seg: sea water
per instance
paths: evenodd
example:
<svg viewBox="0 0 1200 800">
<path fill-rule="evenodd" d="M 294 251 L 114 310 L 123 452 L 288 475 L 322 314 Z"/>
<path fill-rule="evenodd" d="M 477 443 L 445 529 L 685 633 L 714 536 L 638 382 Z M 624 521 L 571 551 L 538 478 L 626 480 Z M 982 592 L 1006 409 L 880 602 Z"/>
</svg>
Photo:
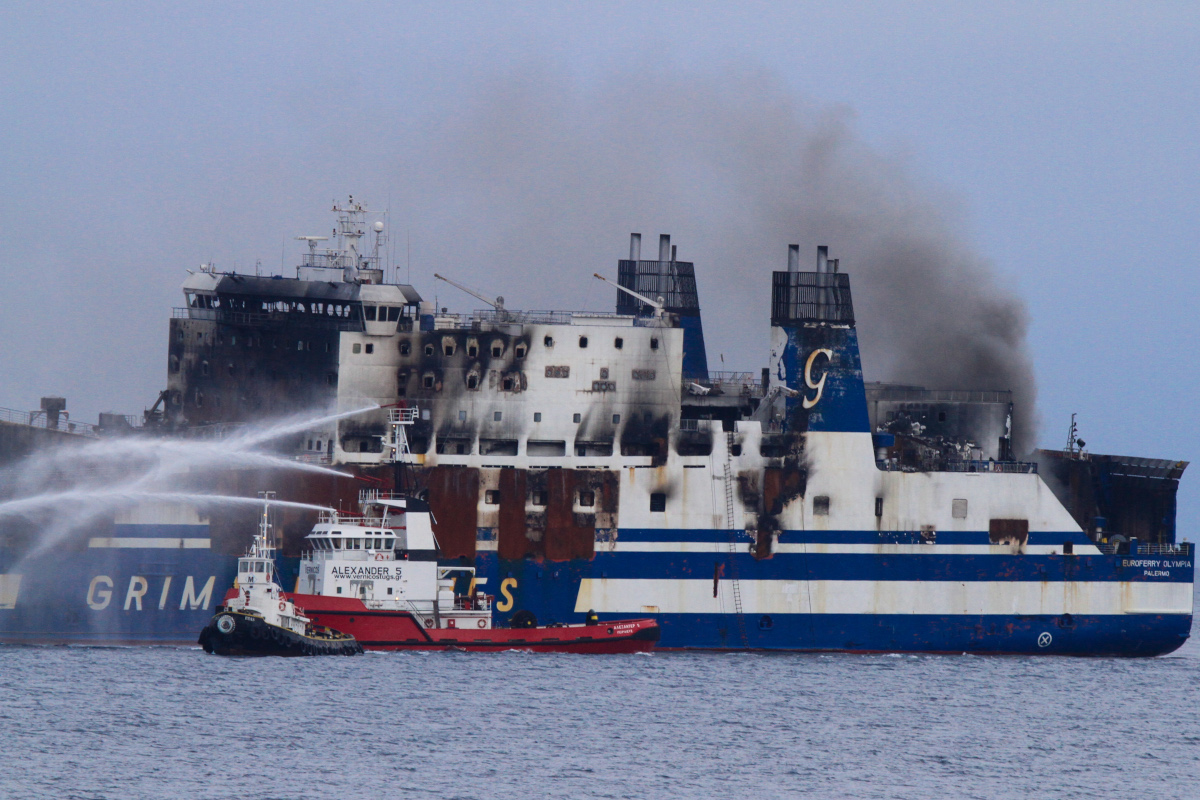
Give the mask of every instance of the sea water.
<svg viewBox="0 0 1200 800">
<path fill-rule="evenodd" d="M 1200 789 L 1200 640 L 1194 637 L 1175 654 L 1152 659 L 1021 657 L 659 653 L 623 656 L 374 653 L 352 658 L 220 658 L 194 648 L 0 647 L 0 798 L 135 798 L 783 798 L 1198 798 Z"/>
</svg>

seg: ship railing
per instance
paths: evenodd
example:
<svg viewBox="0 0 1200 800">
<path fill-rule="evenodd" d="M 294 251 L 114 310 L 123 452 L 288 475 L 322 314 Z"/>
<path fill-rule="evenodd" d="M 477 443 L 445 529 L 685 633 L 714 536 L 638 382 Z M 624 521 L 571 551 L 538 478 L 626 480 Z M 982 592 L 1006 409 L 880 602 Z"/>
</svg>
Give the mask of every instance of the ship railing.
<svg viewBox="0 0 1200 800">
<path fill-rule="evenodd" d="M 306 453 L 295 456 L 295 460 L 301 463 L 327 465 L 332 463 L 332 457 L 326 454 Z"/>
<path fill-rule="evenodd" d="M 454 610 L 463 611 L 490 611 L 492 607 L 492 597 L 483 593 L 482 597 L 478 596 L 462 595 L 455 595 Z"/>
<path fill-rule="evenodd" d="M 690 391 L 687 384 L 693 383 L 708 389 L 716 390 L 717 394 L 727 396 L 756 397 L 763 397 L 764 391 L 760 376 L 750 372 L 720 371 L 709 371 L 706 378 L 689 376 L 685 375 L 682 390 L 683 396 L 688 396 Z"/>
<path fill-rule="evenodd" d="M 1006 462 L 975 460 L 945 461 L 934 464 L 923 464 L 919 466 L 908 466 L 900 464 L 897 459 L 880 459 L 875 462 L 879 470 L 893 472 L 932 472 L 977 473 L 1038 474 L 1038 466 L 1036 462 Z"/>
<path fill-rule="evenodd" d="M 364 489 L 359 491 L 359 504 L 364 505 L 381 500 L 402 500 L 407 498 L 407 495 L 403 492 L 373 489 Z"/>
<path fill-rule="evenodd" d="M 329 317 L 328 315 L 295 313 L 288 311 L 256 312 L 244 312 L 225 309 L 195 308 L 186 308 L 174 307 L 172 311 L 172 318 L 213 321 L 226 324 L 245 325 L 261 325 L 273 323 L 298 323 L 340 331 L 356 332 L 364 329 L 362 320 Z"/>
<path fill-rule="evenodd" d="M 93 437 L 98 437 L 98 426 L 90 423 L 70 421 L 65 412 L 61 412 L 56 424 L 50 425 L 45 412 L 40 410 L 27 412 L 14 409 L 0 408 L 0 421 L 33 427 Z"/>
<path fill-rule="evenodd" d="M 1173 543 L 1155 543 L 1133 540 L 1125 542 L 1114 542 L 1100 543 L 1095 546 L 1104 554 L 1151 555 L 1190 557 L 1194 555 L 1195 544 L 1189 542 Z"/>
</svg>

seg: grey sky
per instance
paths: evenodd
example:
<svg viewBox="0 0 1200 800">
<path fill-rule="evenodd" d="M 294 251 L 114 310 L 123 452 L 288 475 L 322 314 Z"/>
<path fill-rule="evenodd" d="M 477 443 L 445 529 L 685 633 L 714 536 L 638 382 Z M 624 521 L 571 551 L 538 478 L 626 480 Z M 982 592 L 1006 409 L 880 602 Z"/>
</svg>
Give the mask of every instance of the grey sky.
<svg viewBox="0 0 1200 800">
<path fill-rule="evenodd" d="M 213 259 L 220 267 L 277 271 L 285 241 L 289 271 L 297 251 L 292 236 L 330 228 L 329 202 L 350 192 L 379 210 L 390 204 L 398 253 L 411 230 L 414 284 L 460 310 L 476 304 L 429 280 L 436 269 L 505 296 L 514 307 L 609 307 L 613 298 L 588 282 L 592 270 L 613 272 L 630 230 L 673 233 L 682 258 L 696 260 L 712 360 L 723 352 L 730 368 L 757 368 L 766 357 L 765 273 L 782 266 L 786 233 L 743 203 L 729 215 L 729 197 L 775 197 L 737 184 L 755 173 L 739 167 L 744 145 L 724 156 L 711 138 L 687 136 L 703 103 L 746 104 L 744 119 L 774 121 L 804 139 L 833 124 L 844 142 L 840 202 L 887 207 L 863 219 L 944 236 L 948 251 L 1026 303 L 1043 446 L 1062 446 L 1070 413 L 1080 412 L 1081 435 L 1098 451 L 1195 460 L 1200 439 L 1187 408 L 1200 381 L 1192 348 L 1200 325 L 1192 311 L 1196 290 L 1200 13 L 1193 4 L 873 4 L 364 4 L 52 6 L 8 2 L 1 8 L 0 267 L 4 274 L 0 406 L 32 409 L 43 394 L 64 394 L 75 417 L 93 420 L 101 409 L 138 413 L 165 383 L 165 324 L 186 268 Z M 817 212 L 820 198 L 805 197 L 793 242 L 830 244 L 864 297 L 882 284 L 864 275 L 872 250 Z M 883 341 L 893 336 L 862 318 L 867 377 L 892 378 Z M 1188 475 L 1181 498 L 1181 524 L 1190 533 L 1200 514 L 1200 478 Z M 660 135 L 627 136 L 630 119 Z M 758 122 L 729 141 L 753 141 Z"/>
</svg>

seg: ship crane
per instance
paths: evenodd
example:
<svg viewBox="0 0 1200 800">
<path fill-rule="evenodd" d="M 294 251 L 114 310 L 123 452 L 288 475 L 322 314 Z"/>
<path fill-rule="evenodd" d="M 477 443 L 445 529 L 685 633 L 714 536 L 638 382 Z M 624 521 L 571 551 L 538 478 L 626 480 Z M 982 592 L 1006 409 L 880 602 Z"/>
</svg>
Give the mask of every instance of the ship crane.
<svg viewBox="0 0 1200 800">
<path fill-rule="evenodd" d="M 613 286 L 619 290 L 650 306 L 655 309 L 656 316 L 662 317 L 664 311 L 664 298 L 660 296 L 656 301 L 626 287 L 611 281 L 597 273 L 594 273 L 594 277 Z"/>
<path fill-rule="evenodd" d="M 493 298 L 487 296 L 451 279 L 436 273 L 435 272 L 434 277 L 447 283 L 471 295 L 492 307 L 503 315 L 506 313 L 504 306 L 504 299 L 501 295 Z"/>
</svg>

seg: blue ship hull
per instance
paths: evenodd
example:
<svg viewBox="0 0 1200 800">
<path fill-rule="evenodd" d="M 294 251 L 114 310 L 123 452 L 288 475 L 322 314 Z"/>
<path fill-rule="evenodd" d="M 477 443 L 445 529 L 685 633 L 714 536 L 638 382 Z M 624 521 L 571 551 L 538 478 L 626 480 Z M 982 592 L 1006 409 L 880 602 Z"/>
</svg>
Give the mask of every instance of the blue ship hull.
<svg viewBox="0 0 1200 800">
<path fill-rule="evenodd" d="M 946 534 L 937 545 L 916 545 L 896 533 L 784 532 L 781 551 L 764 560 L 750 555 L 744 533 L 730 545 L 728 531 L 646 530 L 619 530 L 614 550 L 599 550 L 590 561 L 502 560 L 493 552 L 479 551 L 479 588 L 496 597 L 496 621 L 504 625 L 518 610 L 532 611 L 542 623 L 581 623 L 589 609 L 589 586 L 667 586 L 669 592 L 689 591 L 719 610 L 648 606 L 596 608 L 601 620 L 628 617 L 630 613 L 652 614 L 661 623 L 661 649 L 686 649 L 1150 656 L 1171 652 L 1186 642 L 1191 626 L 1190 600 L 1194 571 L 1194 548 L 1187 544 L 1171 552 L 1109 554 L 997 553 L 987 545 L 987 533 Z M 20 561 L 12 551 L 0 550 L 0 574 L 22 575 L 14 603 L 0 606 L 0 640 L 7 642 L 121 644 L 193 644 L 236 576 L 236 558 L 202 548 L 93 548 Z M 837 607 L 814 608 L 804 592 L 868 586 L 902 604 L 906 586 L 918 593 L 956 585 L 967 595 L 986 585 L 1006 602 L 1030 591 L 1057 596 L 1081 592 L 1074 610 L 1063 607 L 1055 613 L 989 613 L 920 613 L 920 608 L 889 608 L 885 602 L 864 613 L 838 613 Z M 1086 613 L 1089 602 L 1100 608 L 1113 596 L 1165 591 L 1188 595 L 1187 613 L 1150 608 L 1125 608 L 1116 613 Z M 142 537 L 183 537 L 178 526 L 139 526 Z M 1031 536 L 1030 549 L 1063 544 L 1063 536 Z M 287 581 L 296 574 L 297 559 L 281 559 L 280 573 Z M 1065 535 L 1080 549 L 1090 545 L 1081 533 Z M 744 595 L 738 613 L 735 583 Z M 831 548 L 875 552 L 827 552 Z"/>
</svg>

